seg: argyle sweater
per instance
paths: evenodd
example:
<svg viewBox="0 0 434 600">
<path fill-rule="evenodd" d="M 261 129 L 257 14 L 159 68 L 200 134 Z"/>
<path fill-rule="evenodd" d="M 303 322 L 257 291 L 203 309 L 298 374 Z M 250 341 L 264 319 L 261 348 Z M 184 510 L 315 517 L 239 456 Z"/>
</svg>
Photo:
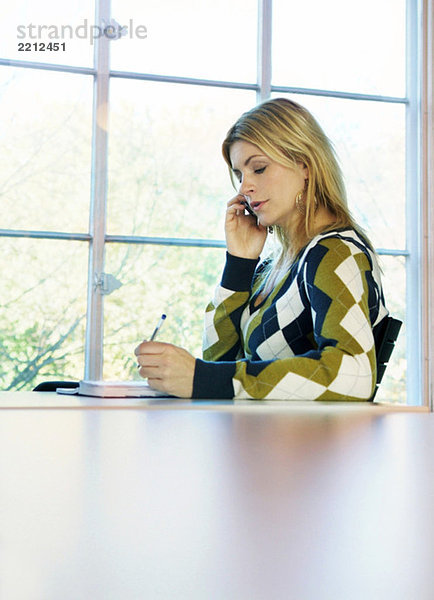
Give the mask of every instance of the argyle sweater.
<svg viewBox="0 0 434 600">
<path fill-rule="evenodd" d="M 221 282 L 206 310 L 203 346 L 203 359 L 196 359 L 193 389 L 193 398 L 218 398 L 282 400 L 325 400 L 360 401 L 369 400 L 373 393 L 376 377 L 376 362 L 373 327 L 387 315 L 376 257 L 359 234 L 351 228 L 319 234 L 301 251 L 288 272 L 262 302 L 255 306 L 255 301 L 261 290 L 260 266 L 257 261 L 228 255 Z"/>
</svg>

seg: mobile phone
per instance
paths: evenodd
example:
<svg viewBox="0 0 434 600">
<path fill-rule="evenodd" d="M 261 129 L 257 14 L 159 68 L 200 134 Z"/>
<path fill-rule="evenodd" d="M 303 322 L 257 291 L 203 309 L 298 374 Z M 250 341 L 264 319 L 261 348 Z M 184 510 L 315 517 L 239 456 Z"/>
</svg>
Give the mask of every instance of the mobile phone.
<svg viewBox="0 0 434 600">
<path fill-rule="evenodd" d="M 256 218 L 257 218 L 255 213 L 254 212 L 247 201 L 243 201 L 243 203 L 248 213 Z"/>
</svg>

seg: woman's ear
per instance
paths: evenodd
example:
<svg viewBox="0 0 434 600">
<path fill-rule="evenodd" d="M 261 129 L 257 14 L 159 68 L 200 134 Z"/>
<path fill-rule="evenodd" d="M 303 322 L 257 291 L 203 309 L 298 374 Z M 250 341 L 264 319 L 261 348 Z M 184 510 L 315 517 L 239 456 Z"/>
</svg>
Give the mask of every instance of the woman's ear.
<svg viewBox="0 0 434 600">
<path fill-rule="evenodd" d="M 302 162 L 300 165 L 304 175 L 305 180 L 308 180 L 309 178 L 309 169 L 306 163 Z"/>
</svg>

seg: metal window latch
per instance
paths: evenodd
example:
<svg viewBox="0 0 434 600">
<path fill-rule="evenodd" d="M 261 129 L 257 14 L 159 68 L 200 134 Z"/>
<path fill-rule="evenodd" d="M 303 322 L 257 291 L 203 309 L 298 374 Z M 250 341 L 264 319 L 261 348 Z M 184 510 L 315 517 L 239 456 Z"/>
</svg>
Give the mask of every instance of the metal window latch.
<svg viewBox="0 0 434 600">
<path fill-rule="evenodd" d="M 95 282 L 94 284 L 95 288 L 99 288 L 100 293 L 103 295 L 108 295 L 119 288 L 124 284 L 111 274 L 101 273 L 95 275 Z"/>
</svg>

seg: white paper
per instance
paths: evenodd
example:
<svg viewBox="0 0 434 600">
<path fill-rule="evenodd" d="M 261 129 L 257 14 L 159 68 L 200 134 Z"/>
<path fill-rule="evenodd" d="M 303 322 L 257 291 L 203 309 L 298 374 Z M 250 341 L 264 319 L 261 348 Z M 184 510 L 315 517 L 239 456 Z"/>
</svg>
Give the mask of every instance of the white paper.
<svg viewBox="0 0 434 600">
<path fill-rule="evenodd" d="M 79 387 L 74 390 L 69 390 L 57 389 L 58 393 L 75 393 L 79 395 L 103 397 L 169 397 L 169 395 L 154 389 L 145 381 L 101 381 L 83 380 L 79 382 Z"/>
</svg>

